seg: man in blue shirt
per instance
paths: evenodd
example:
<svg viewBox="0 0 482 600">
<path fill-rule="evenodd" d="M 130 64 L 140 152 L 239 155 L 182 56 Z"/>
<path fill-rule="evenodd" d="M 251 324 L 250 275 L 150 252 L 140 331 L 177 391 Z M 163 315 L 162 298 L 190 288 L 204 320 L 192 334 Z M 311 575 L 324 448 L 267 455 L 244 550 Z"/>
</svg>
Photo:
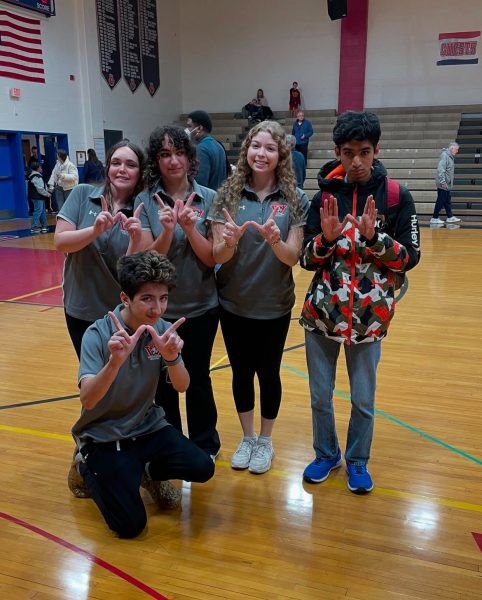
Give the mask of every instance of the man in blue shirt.
<svg viewBox="0 0 482 600">
<path fill-rule="evenodd" d="M 187 126 L 190 135 L 197 145 L 197 157 L 199 161 L 199 168 L 198 173 L 195 178 L 198 184 L 214 190 L 217 190 L 227 177 L 227 159 L 225 150 L 222 144 L 213 138 L 210 134 L 212 130 L 212 122 L 210 117 L 206 111 L 197 110 L 192 112 L 188 115 Z"/>
<path fill-rule="evenodd" d="M 306 164 L 308 159 L 308 149 L 309 139 L 313 134 L 313 130 L 311 122 L 304 117 L 304 113 L 302 111 L 298 111 L 297 118 L 293 123 L 292 132 L 296 139 L 296 145 L 295 149 L 303 154 Z"/>
</svg>

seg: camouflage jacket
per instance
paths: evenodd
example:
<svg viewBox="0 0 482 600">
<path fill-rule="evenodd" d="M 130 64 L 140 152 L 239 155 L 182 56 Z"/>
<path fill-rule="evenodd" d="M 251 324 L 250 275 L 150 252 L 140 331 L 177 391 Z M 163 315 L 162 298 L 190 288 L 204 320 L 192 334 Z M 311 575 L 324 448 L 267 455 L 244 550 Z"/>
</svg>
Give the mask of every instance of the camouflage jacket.
<svg viewBox="0 0 482 600">
<path fill-rule="evenodd" d="M 320 190 L 312 200 L 306 223 L 301 262 L 303 268 L 316 271 L 305 298 L 300 321 L 304 328 L 346 344 L 367 342 L 382 339 L 386 334 L 395 309 L 394 293 L 396 286 L 396 273 L 403 273 L 416 266 L 420 258 L 419 241 L 419 228 L 413 200 L 409 191 L 401 186 L 398 201 L 395 206 L 387 208 L 387 184 L 386 171 L 381 162 L 375 159 L 371 178 L 364 184 L 350 184 L 345 179 L 339 161 L 332 161 L 322 168 L 318 177 Z M 367 197 L 373 194 L 378 212 L 374 240 L 366 240 L 351 223 L 347 224 L 342 234 L 330 245 L 325 245 L 320 222 L 320 207 L 324 191 L 337 197 L 340 222 L 348 212 L 359 217 L 363 212 Z M 333 177 L 334 168 L 339 177 Z"/>
</svg>

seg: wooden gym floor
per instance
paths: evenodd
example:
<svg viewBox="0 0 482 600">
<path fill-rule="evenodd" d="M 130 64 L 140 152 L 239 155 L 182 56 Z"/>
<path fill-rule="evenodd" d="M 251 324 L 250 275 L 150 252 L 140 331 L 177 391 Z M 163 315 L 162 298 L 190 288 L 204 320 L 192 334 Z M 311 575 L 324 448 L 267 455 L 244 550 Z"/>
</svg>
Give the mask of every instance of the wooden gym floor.
<svg viewBox="0 0 482 600">
<path fill-rule="evenodd" d="M 313 457 L 307 376 L 302 331 L 296 320 L 311 275 L 295 267 L 298 299 L 282 365 L 284 397 L 274 434 L 275 458 L 272 471 L 260 476 L 231 470 L 228 461 L 241 436 L 230 391 L 230 374 L 222 338 L 218 335 L 213 356 L 213 381 L 219 413 L 219 429 L 223 444 L 213 480 L 203 485 L 183 483 L 183 510 L 159 514 L 146 496 L 150 524 L 142 536 L 130 541 L 116 539 L 106 528 L 92 501 L 72 498 L 65 483 L 73 446 L 69 431 L 79 412 L 75 356 L 65 328 L 60 292 L 62 257 L 53 250 L 52 234 L 22 237 L 28 222 L 2 223 L 0 238 L 2 343 L 0 349 L 0 458 L 2 467 L 0 502 L 0 597 L 10 600 L 108 599 L 227 599 L 474 600 L 482 598 L 482 423 L 481 400 L 482 340 L 480 318 L 482 291 L 482 229 L 422 229 L 422 262 L 409 276 L 410 288 L 401 302 L 382 351 L 377 397 L 377 416 L 370 468 L 376 487 L 368 496 L 355 496 L 348 491 L 343 467 L 318 486 L 302 483 L 302 470 Z M 344 362 L 341 358 L 335 395 L 340 441 L 345 439 L 349 409 L 349 390 Z"/>
</svg>

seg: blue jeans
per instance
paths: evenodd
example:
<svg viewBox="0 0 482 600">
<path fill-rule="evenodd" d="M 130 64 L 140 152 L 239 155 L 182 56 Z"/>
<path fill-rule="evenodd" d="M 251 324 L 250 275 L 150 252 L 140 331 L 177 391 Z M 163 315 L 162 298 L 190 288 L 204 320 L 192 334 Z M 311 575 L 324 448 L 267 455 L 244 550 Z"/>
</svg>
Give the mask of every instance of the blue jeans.
<svg viewBox="0 0 482 600">
<path fill-rule="evenodd" d="M 34 210 L 32 218 L 32 222 L 31 227 L 36 227 L 40 224 L 44 228 L 47 224 L 45 205 L 45 201 L 36 199 L 37 200 L 33 200 Z"/>
<path fill-rule="evenodd" d="M 381 341 L 360 344 L 344 345 L 345 355 L 350 383 L 351 397 L 351 413 L 347 437 L 345 456 L 347 462 L 358 464 L 365 464 L 369 461 L 374 422 L 374 407 L 376 384 L 376 370 L 381 354 Z M 306 351 L 311 399 L 313 430 L 313 445 L 317 458 L 330 461 L 336 457 L 339 447 L 336 429 L 333 402 L 337 362 L 341 344 L 322 335 L 305 331 Z"/>
<path fill-rule="evenodd" d="M 451 191 L 440 188 L 437 188 L 437 197 L 435 205 L 433 214 L 433 218 L 438 218 L 441 210 L 444 209 L 448 218 L 453 216 L 451 204 Z"/>
</svg>

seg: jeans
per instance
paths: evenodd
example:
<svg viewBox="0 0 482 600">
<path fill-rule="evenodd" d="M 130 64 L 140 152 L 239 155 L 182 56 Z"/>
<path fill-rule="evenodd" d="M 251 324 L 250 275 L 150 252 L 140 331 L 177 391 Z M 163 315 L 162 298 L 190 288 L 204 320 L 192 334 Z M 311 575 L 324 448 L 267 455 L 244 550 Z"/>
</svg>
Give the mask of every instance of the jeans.
<svg viewBox="0 0 482 600">
<path fill-rule="evenodd" d="M 369 461 L 374 423 L 374 407 L 376 384 L 376 370 L 381 354 L 381 341 L 376 341 L 359 344 L 344 345 L 345 355 L 350 383 L 351 399 L 351 413 L 347 437 L 345 456 L 347 463 L 365 464 Z M 305 330 L 306 351 L 311 399 L 313 431 L 313 445 L 317 458 L 330 461 L 336 457 L 339 447 L 335 424 L 333 401 L 337 362 L 341 344 L 326 337 Z"/>
<path fill-rule="evenodd" d="M 61 209 L 65 201 L 66 201 L 72 190 L 65 190 L 56 184 L 55 189 L 55 193 L 53 197 L 54 199 L 52 202 L 52 207 L 57 213 Z"/>
<path fill-rule="evenodd" d="M 184 364 L 190 375 L 190 384 L 185 394 L 186 404 L 186 415 L 189 439 L 209 454 L 216 455 L 221 447 L 219 435 L 216 429 L 217 419 L 217 413 L 210 374 L 210 363 L 213 346 L 219 322 L 219 310 L 217 306 L 198 317 L 188 318 L 176 331 L 184 342 L 182 353 Z M 161 373 L 156 393 L 156 403 L 164 408 L 166 415 L 166 420 L 177 429 L 182 432 L 182 426 L 178 392 L 166 381 L 167 371 L 163 369 Z M 174 318 L 168 321 L 175 322 Z"/>
<path fill-rule="evenodd" d="M 450 191 L 441 188 L 437 188 L 437 197 L 435 205 L 433 214 L 433 218 L 438 218 L 441 210 L 444 209 L 448 218 L 453 216 L 451 205 L 451 195 Z"/>
<path fill-rule="evenodd" d="M 149 472 L 153 480 L 162 481 L 176 479 L 203 483 L 214 475 L 214 463 L 206 453 L 199 449 L 172 426 L 167 426 L 154 433 L 126 440 L 120 440 L 117 447 L 116 442 L 102 443 L 89 442 L 80 450 L 83 458 L 79 469 L 94 500 L 109 527 L 121 537 L 130 538 L 139 535 L 146 526 L 147 518 L 145 507 L 139 489 L 142 475 L 145 471 L 145 465 L 149 462 Z"/>
<path fill-rule="evenodd" d="M 42 227 L 47 227 L 47 222 L 45 206 L 45 200 L 34 199 L 33 202 L 34 211 L 33 212 L 32 223 L 31 227 L 33 228 L 38 226 L 39 222 Z"/>
</svg>

